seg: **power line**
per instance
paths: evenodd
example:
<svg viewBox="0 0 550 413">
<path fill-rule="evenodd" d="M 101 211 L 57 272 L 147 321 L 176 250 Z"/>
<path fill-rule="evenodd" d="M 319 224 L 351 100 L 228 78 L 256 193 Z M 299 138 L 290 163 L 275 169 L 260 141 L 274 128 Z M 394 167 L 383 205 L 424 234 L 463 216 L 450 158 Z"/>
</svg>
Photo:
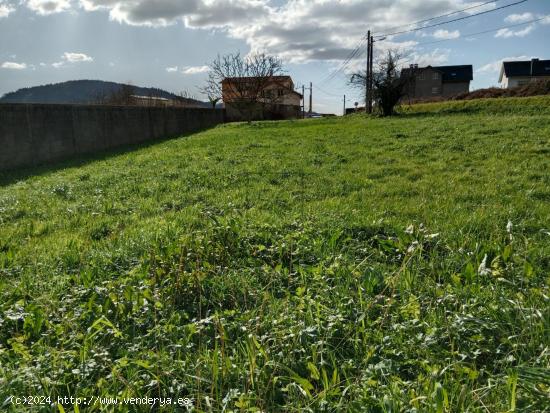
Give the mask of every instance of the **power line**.
<svg viewBox="0 0 550 413">
<path fill-rule="evenodd" d="M 419 43 L 414 46 L 422 46 L 435 44 L 444 42 L 461 40 L 469 37 L 481 35 L 491 33 L 497 32 L 500 30 L 518 27 L 536 23 L 546 19 L 546 17 L 542 17 L 525 22 L 516 24 L 501 26 L 497 28 L 482 31 L 474 33 L 465 34 L 458 38 L 450 39 L 445 39 L 436 41 Z M 403 65 L 410 62 L 414 60 L 414 58 L 411 58 L 399 63 Z"/>
<path fill-rule="evenodd" d="M 469 37 L 481 35 L 496 32 L 500 30 L 522 26 L 532 24 L 546 19 L 546 17 L 540 18 L 525 22 L 516 24 L 503 26 L 496 28 L 478 32 L 474 33 L 465 34 L 458 38 L 441 40 L 429 42 L 419 43 L 414 46 L 422 46 L 435 44 L 444 42 L 461 40 Z M 408 59 L 400 63 L 402 64 L 407 63 L 415 59 Z"/>
<path fill-rule="evenodd" d="M 366 40 L 367 40 L 367 36 L 366 35 L 361 38 L 361 39 L 359 43 L 354 49 L 348 56 L 345 60 L 345 61 L 341 63 L 339 67 L 330 74 L 323 80 L 325 81 L 323 82 L 332 80 L 337 74 L 347 66 L 352 59 L 356 56 L 359 51 L 364 45 Z"/>
<path fill-rule="evenodd" d="M 317 85 L 313 85 L 315 86 L 313 87 L 322 93 L 329 96 L 341 98 L 342 97 L 341 93 L 340 95 L 329 92 L 321 88 Z"/>
<path fill-rule="evenodd" d="M 443 22 L 441 22 L 408 30 L 395 32 L 391 33 L 382 34 L 377 36 L 378 40 L 388 36 L 393 36 L 402 34 L 411 33 L 418 31 L 440 26 L 443 25 L 468 19 L 482 15 L 494 12 L 514 6 L 524 3 L 530 0 L 521 0 L 493 9 L 469 15 Z"/>
<path fill-rule="evenodd" d="M 482 7 L 488 4 L 495 3 L 503 0 L 491 0 L 483 3 L 468 7 L 464 9 L 455 11 L 445 14 L 429 18 L 404 25 L 396 26 L 386 30 L 390 31 L 396 30 L 401 28 L 415 25 L 439 19 L 440 18 L 444 18 L 470 10 L 477 8 Z"/>
<path fill-rule="evenodd" d="M 494 12 L 517 5 L 527 2 L 528 0 L 520 0 L 513 3 L 508 4 L 494 9 L 488 10 L 459 18 L 413 29 L 380 35 L 376 36 L 378 40 L 382 40 L 383 37 L 393 35 L 409 33 L 443 25 L 475 17 Z M 361 38 L 359 43 L 340 66 L 330 74 L 323 80 L 323 83 L 332 81 L 338 74 L 348 67 L 349 63 L 353 60 L 364 46 L 367 37 L 366 35 Z M 405 27 L 449 16 L 460 13 L 492 3 L 500 0 L 496 0 L 492 1 L 486 2 L 449 13 L 444 15 L 436 16 L 406 25 L 397 27 Z"/>
<path fill-rule="evenodd" d="M 466 34 L 456 38 L 450 39 L 446 39 L 428 42 L 419 43 L 414 46 L 421 46 L 435 44 L 449 41 L 458 40 L 474 36 L 496 32 L 500 30 L 517 27 L 532 24 L 546 19 L 547 17 L 540 18 L 521 23 L 510 25 L 503 26 L 496 28 L 474 33 Z"/>
</svg>

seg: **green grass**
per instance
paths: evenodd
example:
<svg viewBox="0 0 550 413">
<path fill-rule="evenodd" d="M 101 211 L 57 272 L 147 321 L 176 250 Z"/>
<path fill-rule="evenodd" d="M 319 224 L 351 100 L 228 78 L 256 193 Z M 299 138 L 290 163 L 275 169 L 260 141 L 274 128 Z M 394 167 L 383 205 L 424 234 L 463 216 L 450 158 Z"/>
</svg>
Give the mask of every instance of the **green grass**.
<svg viewBox="0 0 550 413">
<path fill-rule="evenodd" d="M 198 134 L 140 148 L 1 176 L 0 199 L 0 403 L 11 395 L 102 397 L 190 397 L 197 411 L 262 411 L 469 412 L 548 411 L 549 392 L 550 170 L 550 98 L 529 98 L 414 106 L 406 115 L 386 120 L 354 116 L 342 119 L 226 125 Z M 97 405 L 79 411 L 149 411 L 148 407 L 110 407 Z M 33 407 L 33 411 L 59 411 L 54 407 Z M 28 411 L 28 407 L 4 405 L 13 411 Z"/>
<path fill-rule="evenodd" d="M 550 115 L 550 96 L 533 96 L 535 97 L 515 98 L 488 98 L 458 101 L 447 101 L 436 103 L 431 103 L 417 104 L 405 107 L 404 112 L 410 114 L 414 113 L 421 114 L 434 113 L 444 114 L 461 113 L 465 114 L 482 113 L 488 114 L 531 115 Z"/>
</svg>

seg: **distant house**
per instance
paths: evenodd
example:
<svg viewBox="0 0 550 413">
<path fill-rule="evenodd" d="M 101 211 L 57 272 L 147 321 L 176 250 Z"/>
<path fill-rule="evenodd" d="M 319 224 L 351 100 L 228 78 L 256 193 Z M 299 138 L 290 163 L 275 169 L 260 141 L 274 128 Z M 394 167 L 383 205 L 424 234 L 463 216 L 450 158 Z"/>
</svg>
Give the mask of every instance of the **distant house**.
<svg viewBox="0 0 550 413">
<path fill-rule="evenodd" d="M 222 97 L 226 111 L 226 116 L 231 120 L 244 120 L 241 108 L 248 101 L 255 102 L 254 119 L 289 119 L 301 117 L 301 103 L 303 96 L 294 90 L 294 84 L 290 76 L 273 76 L 268 78 L 243 77 L 233 78 L 227 78 L 222 81 Z"/>
<path fill-rule="evenodd" d="M 178 98 L 170 99 L 159 97 L 153 96 L 149 96 L 131 95 L 128 104 L 135 106 L 158 107 L 181 107 L 196 108 L 200 108 L 204 107 L 201 102 L 190 100 L 192 99 Z"/>
<path fill-rule="evenodd" d="M 545 60 L 533 59 L 529 61 L 523 61 L 503 62 L 500 73 L 499 82 L 502 88 L 507 89 L 525 85 L 539 80 L 550 79 L 550 60 Z"/>
<path fill-rule="evenodd" d="M 407 98 L 412 99 L 426 99 L 436 97 L 451 97 L 463 93 L 469 92 L 470 87 L 470 83 L 473 79 L 473 69 L 472 65 L 447 66 L 430 66 L 419 68 L 418 65 L 413 65 L 402 70 L 401 77 L 411 78 L 407 86 Z"/>
</svg>

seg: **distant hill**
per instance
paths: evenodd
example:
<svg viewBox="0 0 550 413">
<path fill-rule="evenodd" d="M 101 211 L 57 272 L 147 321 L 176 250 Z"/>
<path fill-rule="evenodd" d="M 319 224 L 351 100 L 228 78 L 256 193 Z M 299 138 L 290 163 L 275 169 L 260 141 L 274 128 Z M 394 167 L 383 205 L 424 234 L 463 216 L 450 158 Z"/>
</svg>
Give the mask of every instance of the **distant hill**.
<svg viewBox="0 0 550 413">
<path fill-rule="evenodd" d="M 95 80 L 75 80 L 61 83 L 45 85 L 20 89 L 14 92 L 8 93 L 0 98 L 0 103 L 45 103 L 84 104 L 97 102 L 100 98 L 108 96 L 119 91 L 123 87 L 128 85 L 118 83 Z M 157 97 L 171 99 L 179 98 L 177 95 L 158 88 L 147 88 L 132 85 L 135 95 Z M 200 106 L 210 107 L 209 103 L 200 101 L 193 99 L 185 99 L 190 103 L 196 104 Z"/>
</svg>

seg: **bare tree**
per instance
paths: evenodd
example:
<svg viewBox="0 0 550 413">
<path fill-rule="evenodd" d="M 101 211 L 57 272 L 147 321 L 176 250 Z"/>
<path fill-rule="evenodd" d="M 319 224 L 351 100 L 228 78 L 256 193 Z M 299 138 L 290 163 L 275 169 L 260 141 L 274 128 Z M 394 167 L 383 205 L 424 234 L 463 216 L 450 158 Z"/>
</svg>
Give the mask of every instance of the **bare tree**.
<svg viewBox="0 0 550 413">
<path fill-rule="evenodd" d="M 383 116 L 392 116 L 395 112 L 395 107 L 406 94 L 412 72 L 408 72 L 407 76 L 401 76 L 401 72 L 398 67 L 400 56 L 396 52 L 388 51 L 386 57 L 380 61 L 377 72 L 373 74 L 374 93 L 376 102 L 382 112 Z"/>
<path fill-rule="evenodd" d="M 209 102 L 212 106 L 212 109 L 215 109 L 219 101 L 220 102 L 222 98 L 221 90 L 216 86 L 215 88 L 210 82 L 210 77 L 205 86 L 200 88 L 199 91 L 205 95 L 206 95 Z"/>
<path fill-rule="evenodd" d="M 258 111 L 263 110 L 266 105 L 273 105 L 281 97 L 275 90 L 270 90 L 273 83 L 273 77 L 283 74 L 282 62 L 278 58 L 259 53 L 243 58 L 239 53 L 219 56 L 211 63 L 209 75 L 205 85 L 202 89 L 214 106 L 222 97 L 226 106 L 237 111 L 243 118 L 250 122 Z"/>
<path fill-rule="evenodd" d="M 188 90 L 184 90 L 180 91 L 175 99 L 176 105 L 182 107 L 199 107 L 197 97 Z"/>
<path fill-rule="evenodd" d="M 395 114 L 395 108 L 401 100 L 407 93 L 411 81 L 414 77 L 414 70 L 403 72 L 399 70 L 399 62 L 402 57 L 398 52 L 389 50 L 384 58 L 379 61 L 377 69 L 373 74 L 373 96 L 376 105 L 383 116 L 391 116 Z M 366 72 L 353 73 L 348 83 L 355 88 L 361 88 L 362 91 L 366 90 L 366 83 L 367 81 Z"/>
</svg>

